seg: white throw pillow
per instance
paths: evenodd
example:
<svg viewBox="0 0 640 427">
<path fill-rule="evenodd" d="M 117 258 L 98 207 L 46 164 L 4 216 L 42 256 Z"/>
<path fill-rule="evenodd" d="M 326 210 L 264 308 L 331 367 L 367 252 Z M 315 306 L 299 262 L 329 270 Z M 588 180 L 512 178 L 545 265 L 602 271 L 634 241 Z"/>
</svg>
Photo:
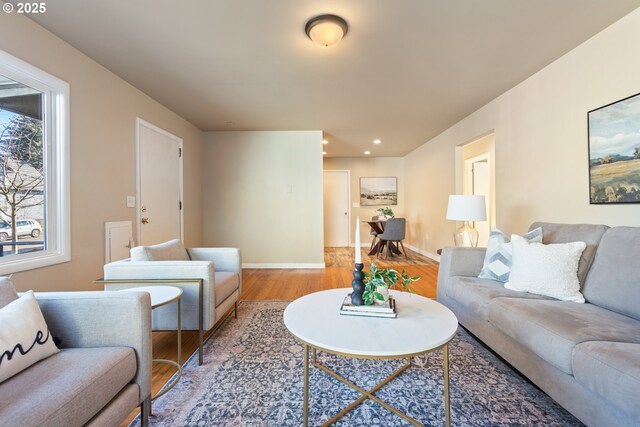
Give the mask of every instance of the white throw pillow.
<svg viewBox="0 0 640 427">
<path fill-rule="evenodd" d="M 160 244 L 147 246 L 141 246 L 135 247 L 130 250 L 131 261 L 161 261 L 190 260 L 189 255 L 182 242 L 180 239 L 174 239 Z"/>
<path fill-rule="evenodd" d="M 41 360 L 59 352 L 53 341 L 41 311 L 32 291 L 28 291 L 16 300 L 8 304 L 0 310 L 0 383 Z"/>
<path fill-rule="evenodd" d="M 497 228 L 493 228 L 488 239 L 487 248 L 482 269 L 478 277 L 503 282 L 508 282 L 512 264 L 512 245 L 509 237 Z M 542 228 L 539 227 L 522 236 L 530 242 L 542 242 L 543 238 Z"/>
<path fill-rule="evenodd" d="M 522 291 L 554 298 L 565 301 L 571 301 L 584 304 L 585 300 L 580 291 L 580 285 L 577 274 L 580 258 L 586 246 L 586 242 L 575 242 L 545 245 L 541 243 L 532 243 L 517 235 L 512 235 L 511 239 L 513 246 L 513 261 L 509 281 L 505 284 L 505 288 L 517 291 Z"/>
</svg>

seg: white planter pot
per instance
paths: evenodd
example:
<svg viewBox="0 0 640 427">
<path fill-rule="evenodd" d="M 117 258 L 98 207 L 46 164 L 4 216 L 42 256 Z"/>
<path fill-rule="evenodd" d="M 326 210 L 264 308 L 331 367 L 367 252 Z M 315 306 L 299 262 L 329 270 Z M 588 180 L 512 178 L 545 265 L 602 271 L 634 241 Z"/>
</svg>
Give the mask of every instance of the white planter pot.
<svg viewBox="0 0 640 427">
<path fill-rule="evenodd" d="M 384 301 L 375 300 L 376 303 L 381 304 L 385 304 L 388 302 L 389 298 L 389 290 L 387 287 L 383 286 L 378 286 L 376 289 L 377 292 L 383 295 L 384 299 Z"/>
</svg>

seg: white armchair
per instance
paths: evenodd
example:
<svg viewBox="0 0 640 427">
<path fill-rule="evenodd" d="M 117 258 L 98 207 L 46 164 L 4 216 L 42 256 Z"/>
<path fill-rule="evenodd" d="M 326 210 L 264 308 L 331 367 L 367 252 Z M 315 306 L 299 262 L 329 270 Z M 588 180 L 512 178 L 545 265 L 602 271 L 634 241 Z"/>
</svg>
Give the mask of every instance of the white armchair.
<svg viewBox="0 0 640 427">
<path fill-rule="evenodd" d="M 176 286 L 183 289 L 181 314 L 182 330 L 200 330 L 200 363 L 202 363 L 202 340 L 203 332 L 209 330 L 233 307 L 237 317 L 237 304 L 240 299 L 242 288 L 241 257 L 239 248 L 190 248 L 185 250 L 191 260 L 163 260 L 137 261 L 133 258 L 106 264 L 104 268 L 104 290 L 115 290 L 155 284 Z M 175 308 L 171 306 L 154 308 L 153 315 L 153 330 L 175 330 L 177 322 Z M 156 257 L 151 259 L 163 259 Z"/>
</svg>

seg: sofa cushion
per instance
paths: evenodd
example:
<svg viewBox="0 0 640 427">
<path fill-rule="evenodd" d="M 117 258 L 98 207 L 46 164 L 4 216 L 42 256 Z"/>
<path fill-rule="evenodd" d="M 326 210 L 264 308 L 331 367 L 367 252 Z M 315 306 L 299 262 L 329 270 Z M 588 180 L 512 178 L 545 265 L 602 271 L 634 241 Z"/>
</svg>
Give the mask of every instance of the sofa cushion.
<svg viewBox="0 0 640 427">
<path fill-rule="evenodd" d="M 565 243 L 578 241 L 582 241 L 586 243 L 586 248 L 583 252 L 580 261 L 578 269 L 578 277 L 581 285 L 584 285 L 586 276 L 591 266 L 597 248 L 601 238 L 609 227 L 605 225 L 579 224 L 559 224 L 539 222 L 535 222 L 530 227 L 530 231 L 541 226 L 543 230 L 543 244 L 558 243 Z"/>
<path fill-rule="evenodd" d="M 18 295 L 14 286 L 9 277 L 4 276 L 0 276 L 0 308 L 17 299 L 18 299 Z"/>
<path fill-rule="evenodd" d="M 215 303 L 216 307 L 220 304 L 237 290 L 239 286 L 239 278 L 237 273 L 233 272 L 215 272 Z"/>
<path fill-rule="evenodd" d="M 112 400 L 123 387 L 132 380 L 136 372 L 136 359 L 133 349 L 126 347 L 105 347 L 101 348 L 65 349 L 54 355 L 37 363 L 19 374 L 0 384 L 0 425 L 14 425 L 18 419 L 21 425 L 37 425 L 68 426 L 83 425 Z"/>
<path fill-rule="evenodd" d="M 496 280 L 502 282 L 508 281 L 512 265 L 512 243 L 509 237 L 500 230 L 496 228 L 492 229 L 488 240 L 486 253 L 482 269 L 478 277 L 486 279 Z M 533 242 L 542 242 L 542 228 L 537 228 L 522 236 L 525 240 Z"/>
<path fill-rule="evenodd" d="M 174 239 L 163 243 L 147 246 L 139 246 L 135 247 L 130 250 L 131 261 L 175 261 L 190 260 L 189 255 L 182 242 L 180 239 Z"/>
<path fill-rule="evenodd" d="M 512 235 L 513 253 L 513 265 L 509 280 L 505 285 L 507 289 L 543 295 L 566 301 L 571 301 L 584 304 L 585 300 L 580 291 L 580 285 L 577 275 L 579 260 L 586 246 L 585 242 L 575 242 L 550 244 L 532 243 L 517 235 Z"/>
<path fill-rule="evenodd" d="M 573 372 L 577 381 L 592 391 L 603 397 L 624 411 L 633 419 L 640 420 L 640 359 L 640 344 L 612 342 L 583 342 L 574 348 L 572 360 Z"/>
<path fill-rule="evenodd" d="M 581 342 L 592 341 L 631 342 L 640 343 L 640 321 L 616 313 L 591 304 L 576 304 L 572 302 L 507 298 L 496 298 L 491 301 L 489 309 L 489 321 L 500 330 L 549 363 L 568 374 L 572 374 L 571 358 L 574 347 Z"/>
<path fill-rule="evenodd" d="M 448 296 L 471 311 L 474 315 L 478 316 L 484 320 L 488 320 L 489 304 L 493 298 L 502 297 L 524 298 L 531 299 L 549 299 L 549 298 L 538 295 L 514 291 L 505 288 L 501 282 L 465 276 L 454 276 L 449 279 L 449 286 L 445 289 Z"/>
<path fill-rule="evenodd" d="M 39 306 L 32 291 L 28 291 L 19 298 L 0 309 L 0 383 L 26 369 L 37 362 L 59 352 L 54 342 Z"/>
<path fill-rule="evenodd" d="M 640 320 L 640 227 L 616 227 L 608 230 L 602 238 L 593 263 L 583 289 L 584 297 L 591 303 Z"/>
</svg>

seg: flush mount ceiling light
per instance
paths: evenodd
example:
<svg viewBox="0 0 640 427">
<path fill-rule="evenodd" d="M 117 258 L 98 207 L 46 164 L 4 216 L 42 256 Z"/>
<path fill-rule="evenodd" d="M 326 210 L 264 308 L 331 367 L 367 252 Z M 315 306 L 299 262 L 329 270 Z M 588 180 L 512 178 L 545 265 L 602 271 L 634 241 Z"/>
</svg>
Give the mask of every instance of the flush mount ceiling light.
<svg viewBox="0 0 640 427">
<path fill-rule="evenodd" d="M 380 144 L 383 142 L 379 139 L 375 139 L 374 141 L 373 139 L 373 144 Z"/>
<path fill-rule="evenodd" d="M 305 26 L 305 32 L 310 39 L 319 46 L 324 47 L 329 47 L 336 44 L 347 34 L 348 28 L 347 22 L 342 18 L 338 16 L 329 14 L 320 15 L 310 19 Z"/>
<path fill-rule="evenodd" d="M 369 151 L 364 151 L 365 156 L 366 155 L 370 155 L 372 153 Z"/>
<path fill-rule="evenodd" d="M 322 140 L 322 144 L 326 144 L 324 145 L 328 144 L 328 140 Z"/>
</svg>

